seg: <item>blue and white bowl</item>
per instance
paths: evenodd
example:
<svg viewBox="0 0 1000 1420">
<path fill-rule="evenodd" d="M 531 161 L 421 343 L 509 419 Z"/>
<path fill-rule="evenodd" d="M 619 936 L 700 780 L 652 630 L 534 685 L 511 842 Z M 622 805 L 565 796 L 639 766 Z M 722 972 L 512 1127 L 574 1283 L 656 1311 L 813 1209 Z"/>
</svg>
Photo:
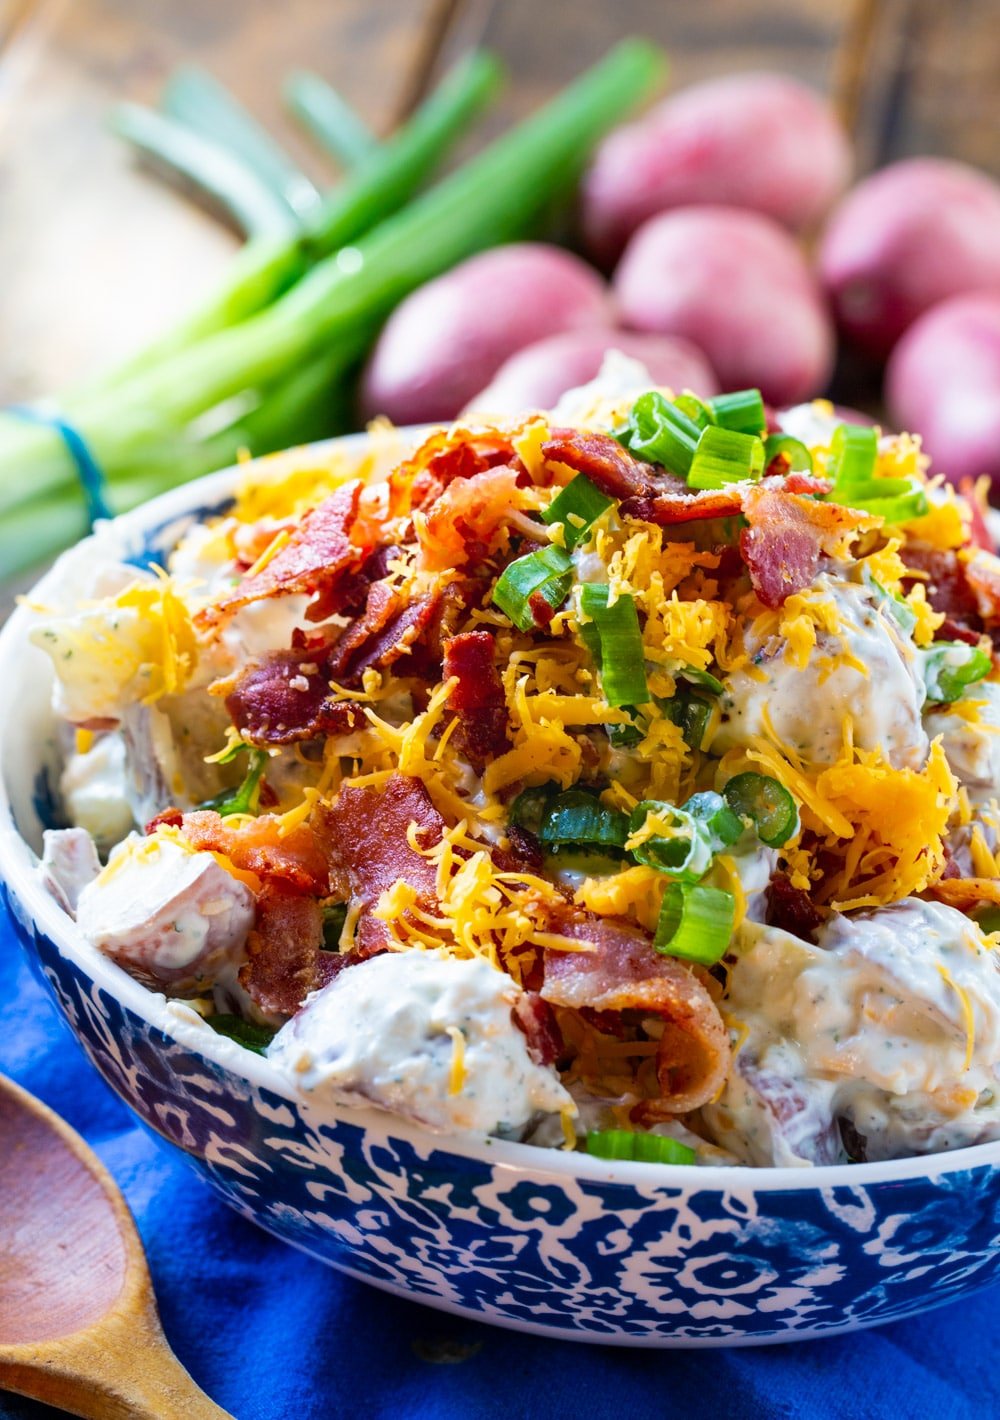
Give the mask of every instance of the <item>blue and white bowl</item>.
<svg viewBox="0 0 1000 1420">
<path fill-rule="evenodd" d="M 650 1346 L 756 1344 L 844 1332 L 904 1317 L 984 1288 L 1000 1278 L 1000 1143 L 889 1163 L 810 1169 L 695 1168 L 609 1161 L 499 1141 L 449 1140 L 378 1111 L 317 1110 L 268 1065 L 140 985 L 93 949 L 37 881 L 34 870 L 46 809 L 45 785 L 56 756 L 47 659 L 27 642 L 33 612 L 22 606 L 0 636 L 0 889 L 35 968 L 94 1065 L 148 1127 L 188 1157 L 215 1190 L 244 1216 L 328 1263 L 379 1287 L 463 1315 L 560 1338 Z M 105 527 L 69 557 L 119 556 L 141 561 L 161 557 L 192 517 L 223 505 L 241 473 L 226 472 L 184 487 Z"/>
</svg>

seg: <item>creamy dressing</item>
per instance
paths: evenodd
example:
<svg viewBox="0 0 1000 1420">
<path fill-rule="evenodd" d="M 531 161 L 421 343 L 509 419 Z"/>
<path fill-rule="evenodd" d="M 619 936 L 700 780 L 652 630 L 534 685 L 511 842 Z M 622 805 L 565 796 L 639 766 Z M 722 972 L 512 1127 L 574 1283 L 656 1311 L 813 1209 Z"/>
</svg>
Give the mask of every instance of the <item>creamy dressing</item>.
<svg viewBox="0 0 1000 1420">
<path fill-rule="evenodd" d="M 60 791 L 67 815 L 74 824 L 86 830 L 103 850 L 112 847 L 131 831 L 135 822 L 127 784 L 126 754 L 124 740 L 119 732 L 100 734 L 86 752 L 74 751 L 68 755 L 60 780 Z"/>
<path fill-rule="evenodd" d="M 930 746 L 920 718 L 925 694 L 914 649 L 880 608 L 873 590 L 826 574 L 815 579 L 815 598 L 833 605 L 841 629 L 836 635 L 817 626 L 815 645 L 804 668 L 799 668 L 787 654 L 787 643 L 777 635 L 760 645 L 748 630 L 747 649 L 753 663 L 752 670 L 737 670 L 726 677 L 719 725 L 711 744 L 713 755 L 744 746 L 753 737 L 769 738 L 768 721 L 778 739 L 812 764 L 833 764 L 841 755 L 846 724 L 858 749 L 883 749 L 894 767 L 922 767 Z"/>
<path fill-rule="evenodd" d="M 954 705 L 933 710 L 923 718 L 927 734 L 932 737 L 941 736 L 942 746 L 950 767 L 962 785 L 967 788 L 971 804 L 983 804 L 996 797 L 1000 783 L 1000 682 L 983 681 L 964 693 Z M 975 718 L 971 720 L 957 708 L 970 705 L 975 705 Z"/>
<path fill-rule="evenodd" d="M 140 838 L 133 834 L 112 851 L 107 867 L 81 892 L 76 913 L 79 927 L 95 947 L 141 977 L 179 992 L 211 981 L 241 956 L 256 912 L 251 889 L 222 868 L 210 852 L 191 852 L 166 837 Z"/>
<path fill-rule="evenodd" d="M 715 1140 L 755 1164 L 831 1163 L 845 1156 L 836 1120 L 845 1118 L 865 1141 L 867 1159 L 880 1159 L 931 1148 L 928 1139 L 1000 1137 L 1000 1111 L 993 1107 L 1000 1083 L 994 1066 L 1000 1052 L 1000 959 L 976 924 L 954 908 L 910 898 L 897 904 L 850 917 L 835 914 L 819 933 L 816 947 L 776 929 L 748 923 L 740 933 L 740 954 L 731 976 L 727 1011 L 746 1031 L 721 1100 L 702 1111 Z"/>
<path fill-rule="evenodd" d="M 433 1129 L 456 1133 L 520 1133 L 539 1113 L 572 1110 L 572 1101 L 553 1069 L 534 1063 L 524 1033 L 512 1023 L 511 1012 L 521 991 L 514 981 L 482 959 L 455 959 L 442 952 L 417 950 L 382 955 L 343 970 L 334 981 L 308 998 L 304 1007 L 276 1036 L 267 1055 L 301 1090 L 336 1104 L 358 1105 L 366 1102 L 419 1121 Z"/>
</svg>

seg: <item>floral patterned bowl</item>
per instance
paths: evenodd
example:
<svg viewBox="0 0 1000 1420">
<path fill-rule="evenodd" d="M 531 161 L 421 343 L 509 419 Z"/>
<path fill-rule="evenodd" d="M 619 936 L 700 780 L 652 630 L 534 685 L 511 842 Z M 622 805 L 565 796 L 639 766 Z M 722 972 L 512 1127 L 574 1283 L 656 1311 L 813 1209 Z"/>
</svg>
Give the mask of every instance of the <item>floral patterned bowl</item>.
<svg viewBox="0 0 1000 1420">
<path fill-rule="evenodd" d="M 35 878 L 35 853 L 50 805 L 46 789 L 56 758 L 46 659 L 27 643 L 32 610 L 22 606 L 0 637 L 0 895 L 40 976 L 94 1065 L 148 1127 L 187 1156 L 218 1193 L 248 1218 L 332 1265 L 390 1291 L 480 1319 L 561 1338 L 653 1346 L 755 1344 L 843 1332 L 913 1314 L 1000 1281 L 1000 1143 L 922 1159 L 817 1169 L 692 1168 L 610 1161 L 493 1140 L 449 1140 L 376 1111 L 319 1112 L 268 1065 L 137 983 L 89 945 Z M 65 558 L 53 574 L 65 582 L 82 562 L 110 555 L 141 561 L 162 557 L 190 518 L 222 506 L 239 475 L 228 471 L 180 489 L 103 528 Z"/>
</svg>

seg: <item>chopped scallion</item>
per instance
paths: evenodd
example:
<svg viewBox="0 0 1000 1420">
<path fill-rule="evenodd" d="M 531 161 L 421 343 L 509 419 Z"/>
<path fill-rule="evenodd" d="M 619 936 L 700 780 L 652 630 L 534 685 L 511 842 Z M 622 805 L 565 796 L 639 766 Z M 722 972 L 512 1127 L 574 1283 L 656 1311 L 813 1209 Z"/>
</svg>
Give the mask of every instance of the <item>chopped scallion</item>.
<svg viewBox="0 0 1000 1420">
<path fill-rule="evenodd" d="M 722 488 L 736 482 L 760 480 L 764 466 L 764 446 L 760 438 L 754 435 L 716 426 L 707 426 L 701 433 L 687 476 L 688 486 L 701 490 L 712 490 Z"/>
<path fill-rule="evenodd" d="M 731 893 L 708 886 L 675 882 L 670 884 L 664 897 L 654 940 L 654 947 L 663 954 L 709 966 L 713 965 L 723 957 L 728 947 L 735 924 L 735 899 Z"/>
<path fill-rule="evenodd" d="M 984 678 L 992 669 L 992 659 L 988 652 L 977 646 L 972 646 L 959 642 L 937 642 L 923 652 L 923 676 L 928 700 L 932 702 L 951 702 L 957 700 L 967 687 Z"/>
<path fill-rule="evenodd" d="M 548 804 L 560 786 L 554 781 L 549 781 L 542 785 L 529 787 L 519 793 L 511 805 L 509 817 L 511 823 L 537 835 Z"/>
<path fill-rule="evenodd" d="M 584 474 L 579 474 L 559 492 L 547 509 L 543 510 L 541 515 L 544 522 L 549 525 L 559 522 L 563 525 L 564 546 L 568 549 L 573 549 L 583 540 L 595 521 L 613 504 L 614 500 L 603 493 Z"/>
<path fill-rule="evenodd" d="M 572 789 L 558 795 L 549 802 L 540 820 L 537 836 L 543 844 L 556 846 L 568 844 L 591 845 L 618 848 L 624 847 L 629 831 L 629 819 L 624 813 L 603 806 L 593 794 L 580 789 Z"/>
<path fill-rule="evenodd" d="M 248 1021 L 237 1015 L 220 1013 L 205 1018 L 208 1025 L 219 1034 L 225 1036 L 250 1051 L 263 1055 L 276 1034 L 275 1028 Z"/>
<path fill-rule="evenodd" d="M 564 601 L 572 584 L 573 562 L 562 548 L 551 545 L 526 554 L 508 565 L 494 587 L 492 597 L 494 602 L 510 619 L 519 630 L 528 632 L 540 624 L 532 604 L 533 598 L 539 597 L 555 612 Z"/>
<path fill-rule="evenodd" d="M 780 457 L 788 464 L 788 471 L 810 473 L 814 470 L 811 452 L 803 442 L 789 435 L 780 433 L 769 435 L 765 442 L 764 459 L 765 469 L 769 468 L 772 462 Z"/>
<path fill-rule="evenodd" d="M 744 824 L 723 797 L 713 791 L 701 791 L 690 797 L 683 806 L 685 811 L 704 824 L 711 838 L 713 853 L 731 845 L 739 839 L 744 831 Z"/>
<path fill-rule="evenodd" d="M 794 799 L 787 789 L 774 778 L 748 770 L 729 780 L 724 789 L 725 799 L 732 811 L 742 819 L 751 820 L 761 841 L 768 846 L 775 847 L 781 846 L 798 831 L 799 819 Z"/>
<path fill-rule="evenodd" d="M 257 814 L 264 769 L 270 757 L 265 749 L 250 748 L 248 769 L 243 781 L 235 790 L 225 791 L 199 806 L 204 809 L 213 809 L 222 817 L 240 814 Z"/>
<path fill-rule="evenodd" d="M 694 883 L 700 880 L 710 867 L 715 849 L 713 835 L 707 824 L 684 809 L 663 801 L 647 800 L 637 804 L 630 817 L 630 840 L 642 831 L 651 817 L 655 818 L 654 825 L 659 831 L 630 846 L 629 850 L 637 862 L 656 869 L 674 878 Z"/>
<path fill-rule="evenodd" d="M 696 667 L 688 665 L 683 665 L 677 670 L 676 674 L 679 678 L 702 687 L 714 695 L 719 695 L 723 693 L 725 688 L 722 682 L 708 672 Z"/>
<path fill-rule="evenodd" d="M 679 1141 L 666 1136 L 619 1129 L 588 1131 L 585 1151 L 594 1156 L 606 1159 L 627 1160 L 684 1165 L 696 1164 L 697 1156 L 695 1150 Z"/>
<path fill-rule="evenodd" d="M 642 640 L 634 598 L 629 594 L 622 594 L 610 605 L 610 587 L 603 583 L 585 583 L 581 588 L 581 610 L 595 625 L 599 641 L 602 694 L 610 707 L 645 704 L 649 699 Z"/>
<path fill-rule="evenodd" d="M 623 439 L 630 451 L 639 458 L 652 463 L 657 463 L 674 472 L 687 476 L 702 431 L 699 425 L 675 405 L 670 403 L 659 392 L 651 391 L 641 396 L 632 407 Z"/>
<path fill-rule="evenodd" d="M 828 475 L 833 480 L 834 488 L 830 496 L 833 501 L 844 501 L 836 495 L 839 490 L 844 490 L 873 478 L 877 459 L 877 437 L 874 428 L 842 423 L 837 426 L 831 439 Z"/>
<path fill-rule="evenodd" d="M 718 395 L 708 402 L 716 423 L 723 428 L 749 434 L 762 435 L 766 427 L 766 415 L 760 389 L 753 388 Z"/>
</svg>

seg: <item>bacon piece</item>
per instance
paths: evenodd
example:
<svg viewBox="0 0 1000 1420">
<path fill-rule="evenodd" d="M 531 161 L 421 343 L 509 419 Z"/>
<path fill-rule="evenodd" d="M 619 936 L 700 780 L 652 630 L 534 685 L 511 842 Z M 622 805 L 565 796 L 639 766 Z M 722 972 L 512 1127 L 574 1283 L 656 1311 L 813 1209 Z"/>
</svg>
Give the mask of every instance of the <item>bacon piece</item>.
<svg viewBox="0 0 1000 1420">
<path fill-rule="evenodd" d="M 338 609 L 340 591 L 360 568 L 371 549 L 354 545 L 349 536 L 357 513 L 362 484 L 358 479 L 345 484 L 305 516 L 289 540 L 257 574 L 245 576 L 227 597 L 198 613 L 197 623 L 206 629 L 216 625 L 249 603 L 266 598 L 297 593 L 314 594 L 314 599 L 306 613 L 308 620 L 322 621 Z"/>
<path fill-rule="evenodd" d="M 654 466 L 635 459 L 613 436 L 576 430 L 557 429 L 552 431 L 552 436 L 542 444 L 542 453 L 546 460 L 561 463 L 584 475 L 609 497 L 619 500 L 651 496 L 655 488 Z"/>
<path fill-rule="evenodd" d="M 558 429 L 542 446 L 544 456 L 584 474 L 605 494 L 620 501 L 622 515 L 666 526 L 697 520 L 733 516 L 741 511 L 741 494 L 737 488 L 712 492 L 691 490 L 682 477 L 636 459 L 610 435 Z"/>
<path fill-rule="evenodd" d="M 224 703 L 243 740 L 256 745 L 283 745 L 322 736 L 346 735 L 365 724 L 364 710 L 352 702 L 335 699 L 330 690 L 330 676 L 325 657 L 298 650 L 287 650 L 272 653 L 259 663 L 242 672 Z"/>
<path fill-rule="evenodd" d="M 627 499 L 621 505 L 621 511 L 625 516 L 663 526 L 671 526 L 697 520 L 708 520 L 739 515 L 742 507 L 742 495 L 738 490 L 698 491 L 690 489 L 683 480 L 672 475 L 663 475 L 657 492 L 651 495 Z M 663 487 L 668 478 L 670 487 Z"/>
<path fill-rule="evenodd" d="M 971 542 L 976 546 L 992 554 L 996 554 L 997 550 L 996 544 L 987 524 L 985 515 L 988 505 L 985 494 L 980 495 L 977 485 L 977 480 L 967 476 L 959 480 L 959 490 L 967 503 L 970 515 L 969 529 Z"/>
<path fill-rule="evenodd" d="M 511 440 L 497 433 L 477 434 L 461 429 L 456 435 L 441 429 L 429 437 L 410 458 L 393 471 L 389 478 L 389 515 L 395 517 L 426 508 L 436 500 L 450 483 L 457 479 L 468 479 L 500 464 L 509 464 L 523 471 L 523 466 L 517 458 Z"/>
<path fill-rule="evenodd" d="M 506 849 L 494 846 L 490 851 L 492 860 L 499 871 L 513 873 L 537 873 L 544 867 L 544 852 L 537 836 L 519 825 L 509 824 L 506 831 L 508 845 Z"/>
<path fill-rule="evenodd" d="M 687 1113 L 712 1099 L 723 1085 L 731 1058 L 727 1032 L 714 1001 L 692 972 L 675 959 L 655 952 L 649 939 L 628 923 L 567 912 L 566 916 L 552 916 L 552 930 L 595 949 L 565 952 L 545 948 L 542 997 L 555 1006 L 617 1013 L 631 1009 L 662 1017 L 665 1024 L 657 1055 L 657 1075 L 663 1098 L 645 1104 L 672 1114 Z"/>
<path fill-rule="evenodd" d="M 456 736 L 458 746 L 479 774 L 489 760 L 509 749 L 507 710 L 503 684 L 496 667 L 494 638 L 489 631 L 474 631 L 453 637 L 444 645 L 443 680 L 457 678 L 457 683 L 450 692 L 448 704 L 460 719 Z"/>
<path fill-rule="evenodd" d="M 815 578 L 823 554 L 835 556 L 854 532 L 876 525 L 870 514 L 833 503 L 825 503 L 764 483 L 748 488 L 743 496 L 743 512 L 749 525 L 741 534 L 740 549 L 758 597 L 766 607 L 780 607 L 788 596 L 809 586 Z"/>
<path fill-rule="evenodd" d="M 945 622 L 935 631 L 935 639 L 957 640 L 977 645 L 984 629 L 979 601 L 967 575 L 968 564 L 960 559 L 955 551 L 939 549 L 918 542 L 905 542 L 900 554 L 909 569 L 924 575 L 913 579 L 904 579 L 904 589 L 908 592 L 916 580 L 923 582 L 928 603 L 933 610 L 945 616 Z"/>
<path fill-rule="evenodd" d="M 238 871 L 254 874 L 265 881 L 278 880 L 288 891 L 316 896 L 326 896 L 329 892 L 329 868 L 323 846 L 308 824 L 300 824 L 282 836 L 279 832 L 280 818 L 265 814 L 237 827 L 229 823 L 213 810 L 197 810 L 183 815 L 179 828 L 183 836 L 194 849 L 217 852 L 226 856 Z"/>
<path fill-rule="evenodd" d="M 564 1042 L 552 1008 L 537 992 L 523 990 L 512 1010 L 513 1023 L 522 1030 L 527 1039 L 529 1054 L 538 1065 L 554 1065 L 564 1051 Z"/>
<path fill-rule="evenodd" d="M 318 830 L 326 848 L 333 891 L 340 899 L 350 899 L 361 907 L 354 948 L 366 958 L 388 946 L 388 925 L 371 915 L 382 893 L 402 880 L 417 890 L 422 903 L 433 909 L 435 902 L 436 869 L 433 863 L 411 846 L 407 836 L 412 824 L 418 825 L 420 844 L 426 849 L 440 841 L 445 823 L 433 805 L 421 780 L 395 773 L 381 789 L 344 786 L 332 805 L 319 810 Z"/>
<path fill-rule="evenodd" d="M 813 942 L 815 932 L 825 919 L 824 913 L 816 906 L 807 892 L 794 887 L 789 877 L 782 873 L 774 873 L 765 891 L 767 925 L 774 926 L 803 940 Z"/>
<path fill-rule="evenodd" d="M 430 570 L 445 570 L 481 562 L 494 551 L 498 533 L 510 511 L 520 476 L 517 469 L 507 466 L 490 468 L 469 478 L 457 479 L 448 484 L 426 511 L 424 524 L 416 529 L 420 546 L 420 567 Z"/>
<path fill-rule="evenodd" d="M 258 897 L 256 922 L 247 939 L 247 960 L 240 969 L 239 980 L 250 997 L 264 1012 L 293 1015 L 308 994 L 322 984 L 320 962 L 323 939 L 323 916 L 321 907 L 315 899 L 295 892 L 282 885 L 268 884 Z"/>
<path fill-rule="evenodd" d="M 360 685 L 365 670 L 371 668 L 384 668 L 407 656 L 433 621 L 440 598 L 438 591 L 433 591 L 404 605 L 387 619 L 375 618 L 382 624 L 369 627 L 367 636 L 357 641 L 349 658 L 345 662 L 336 655 L 342 644 L 337 642 L 331 662 L 333 677 L 348 687 Z M 394 605 L 399 605 L 398 597 Z"/>
</svg>

